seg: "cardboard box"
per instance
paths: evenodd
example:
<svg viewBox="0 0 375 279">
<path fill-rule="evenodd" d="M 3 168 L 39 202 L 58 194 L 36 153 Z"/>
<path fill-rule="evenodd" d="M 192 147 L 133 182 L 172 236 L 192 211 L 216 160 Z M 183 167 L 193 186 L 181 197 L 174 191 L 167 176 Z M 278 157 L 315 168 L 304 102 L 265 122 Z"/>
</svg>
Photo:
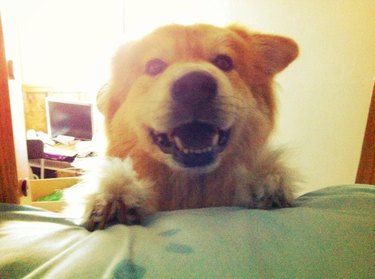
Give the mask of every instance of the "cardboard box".
<svg viewBox="0 0 375 279">
<path fill-rule="evenodd" d="M 36 201 L 40 198 L 49 195 L 58 190 L 70 187 L 74 185 L 80 181 L 78 177 L 64 177 L 62 178 L 44 179 L 28 180 L 28 196 L 21 199 L 21 203 L 24 205 L 30 205 L 35 207 L 39 207 L 51 211 L 56 212 L 60 212 L 63 208 L 65 206 L 65 202 L 63 200 L 59 201 Z"/>
</svg>

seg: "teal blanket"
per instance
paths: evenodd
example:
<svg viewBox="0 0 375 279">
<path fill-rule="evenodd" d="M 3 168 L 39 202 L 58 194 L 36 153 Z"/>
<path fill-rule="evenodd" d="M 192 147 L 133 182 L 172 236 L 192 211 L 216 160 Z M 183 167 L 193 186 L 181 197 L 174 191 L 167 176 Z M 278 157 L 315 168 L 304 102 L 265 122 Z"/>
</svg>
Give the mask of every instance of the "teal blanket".
<svg viewBox="0 0 375 279">
<path fill-rule="evenodd" d="M 220 278 L 375 278 L 375 187 L 367 185 L 350 185 L 327 188 L 306 194 L 297 199 L 295 207 L 268 211 L 262 210 L 254 210 L 232 207 L 186 210 L 159 213 L 147 219 L 143 226 L 127 226 L 116 224 L 105 230 L 91 233 L 67 220 L 63 215 L 28 207 L 0 204 L 0 278 Z"/>
</svg>

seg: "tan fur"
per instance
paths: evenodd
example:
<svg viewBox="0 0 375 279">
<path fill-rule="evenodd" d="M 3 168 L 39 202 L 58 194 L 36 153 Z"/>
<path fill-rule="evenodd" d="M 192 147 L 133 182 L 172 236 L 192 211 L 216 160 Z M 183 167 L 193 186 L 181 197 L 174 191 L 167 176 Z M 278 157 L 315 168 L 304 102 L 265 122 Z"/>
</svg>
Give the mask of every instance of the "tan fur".
<svg viewBox="0 0 375 279">
<path fill-rule="evenodd" d="M 281 152 L 268 151 L 267 141 L 274 126 L 276 109 L 272 88 L 272 78 L 296 58 L 298 51 L 297 45 L 291 40 L 284 37 L 254 33 L 238 26 L 220 28 L 208 25 L 200 25 L 186 26 L 172 25 L 157 30 L 139 41 L 122 46 L 114 56 L 113 61 L 112 77 L 107 86 L 98 96 L 98 106 L 104 115 L 108 145 L 107 156 L 123 159 L 130 158 L 139 179 L 153 182 L 152 193 L 146 202 L 155 204 L 155 210 L 172 210 L 176 209 L 239 205 L 255 208 L 268 208 L 275 205 L 281 207 L 290 205 L 292 201 L 293 172 L 282 164 Z M 186 170 L 176 165 L 169 154 L 165 154 L 151 141 L 147 126 L 162 132 L 167 132 L 188 120 L 171 111 L 172 102 L 170 95 L 170 88 L 177 79 L 192 71 L 204 71 L 214 77 L 218 85 L 218 101 L 210 105 L 220 112 L 220 126 L 232 128 L 230 142 L 213 165 L 198 171 Z M 167 62 L 167 68 L 157 76 L 145 75 L 145 64 L 154 57 Z M 233 59 L 234 67 L 232 71 L 224 72 L 211 63 L 212 59 L 219 54 L 227 54 Z M 208 121 L 211 116 L 210 112 L 203 112 L 200 121 Z M 100 211 L 92 204 L 86 211 Z M 90 198 L 95 203 L 97 193 Z"/>
</svg>

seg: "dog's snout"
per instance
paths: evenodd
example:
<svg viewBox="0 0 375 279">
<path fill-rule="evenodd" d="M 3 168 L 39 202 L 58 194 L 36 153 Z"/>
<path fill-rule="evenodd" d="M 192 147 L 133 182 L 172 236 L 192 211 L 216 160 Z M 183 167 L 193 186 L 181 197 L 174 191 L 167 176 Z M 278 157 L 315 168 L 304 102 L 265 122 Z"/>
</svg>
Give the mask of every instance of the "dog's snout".
<svg viewBox="0 0 375 279">
<path fill-rule="evenodd" d="M 173 85 L 171 90 L 171 94 L 174 101 L 181 103 L 196 104 L 202 102 L 209 101 L 215 97 L 217 93 L 217 83 L 215 79 L 208 73 L 199 71 L 195 71 L 187 74 L 178 79 Z"/>
</svg>

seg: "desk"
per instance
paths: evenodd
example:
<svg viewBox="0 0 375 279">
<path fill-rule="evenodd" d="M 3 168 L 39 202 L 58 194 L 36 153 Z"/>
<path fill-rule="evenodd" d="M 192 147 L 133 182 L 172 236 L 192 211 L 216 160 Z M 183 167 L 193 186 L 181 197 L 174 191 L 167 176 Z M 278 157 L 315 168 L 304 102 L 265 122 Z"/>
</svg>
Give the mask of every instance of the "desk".
<svg viewBox="0 0 375 279">
<path fill-rule="evenodd" d="M 43 153 L 51 155 L 52 154 L 56 154 L 56 156 L 67 156 L 72 157 L 72 159 L 76 156 L 73 162 L 69 162 L 57 160 L 52 160 L 47 158 L 41 159 L 29 159 L 29 163 L 30 167 L 37 168 L 41 170 L 40 178 L 44 178 L 44 170 L 51 170 L 66 173 L 70 176 L 77 176 L 83 174 L 86 170 L 90 168 L 92 164 L 95 161 L 95 157 L 78 157 L 80 156 L 84 156 L 84 154 L 90 154 L 92 150 L 92 142 L 81 142 L 71 145 L 66 145 L 58 144 L 55 146 L 51 146 L 45 145 Z"/>
<path fill-rule="evenodd" d="M 32 167 L 40 169 L 42 168 L 42 160 L 44 161 L 44 170 L 47 170 L 62 171 L 65 173 L 71 174 L 71 176 L 77 176 L 83 174 L 84 170 L 83 170 L 72 165 L 73 164 L 68 162 L 62 161 L 50 160 L 46 159 L 29 159 L 29 166 Z M 45 178 L 43 174 L 41 178 Z"/>
</svg>

